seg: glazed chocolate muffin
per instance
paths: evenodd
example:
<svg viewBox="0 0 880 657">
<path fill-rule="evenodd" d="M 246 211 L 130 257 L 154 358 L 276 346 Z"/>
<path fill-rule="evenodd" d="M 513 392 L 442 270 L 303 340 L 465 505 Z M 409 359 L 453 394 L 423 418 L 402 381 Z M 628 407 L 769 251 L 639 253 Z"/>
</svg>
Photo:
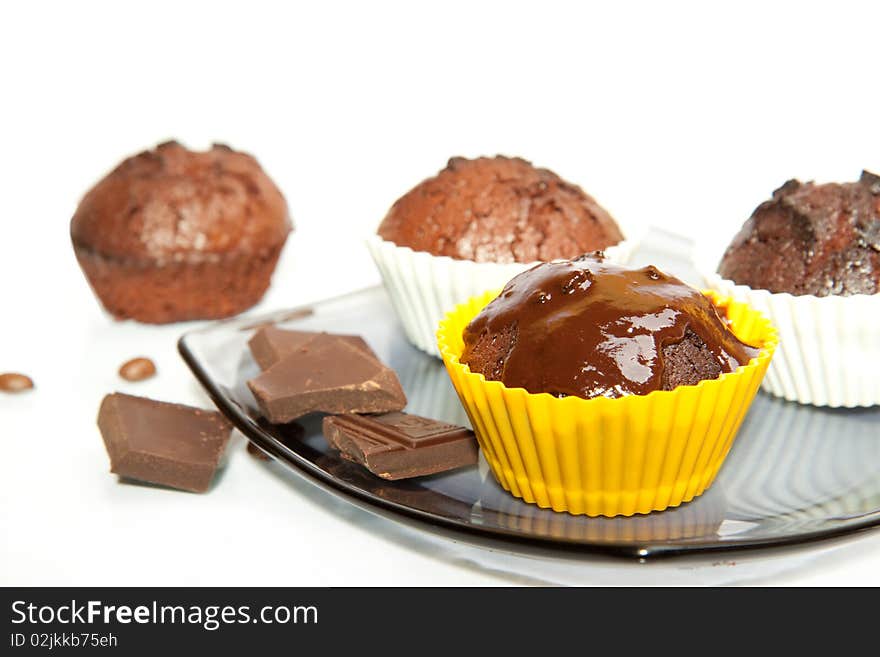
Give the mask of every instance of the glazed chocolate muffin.
<svg viewBox="0 0 880 657">
<path fill-rule="evenodd" d="M 761 204 L 746 222 L 724 254 L 718 269 L 720 275 L 736 283 L 772 292 L 814 296 L 872 294 L 880 293 L 880 177 L 864 171 L 858 182 L 844 184 L 832 183 L 819 185 L 791 180 L 775 191 L 771 199 Z"/>
<path fill-rule="evenodd" d="M 480 262 L 508 263 L 569 258 L 585 252 L 604 249 L 621 241 L 623 236 L 614 219 L 579 187 L 563 180 L 547 169 L 540 169 L 523 159 L 498 156 L 471 160 L 458 157 L 450 159 L 447 166 L 434 177 L 424 181 L 394 203 L 378 229 L 379 236 L 395 244 L 436 255 Z"/>
<path fill-rule="evenodd" d="M 531 393 L 549 393 L 557 397 L 576 396 L 588 399 L 601 396 L 613 398 L 694 384 L 732 371 L 758 355 L 758 350 L 739 341 L 719 314 L 717 306 L 697 290 L 651 266 L 634 270 L 607 262 L 599 252 L 571 260 L 540 264 L 510 280 L 498 297 L 488 304 L 464 330 L 464 351 L 461 359 L 472 371 L 510 387 L 521 387 Z"/>
<path fill-rule="evenodd" d="M 279 256 L 292 226 L 284 197 L 252 156 L 216 144 L 206 152 L 193 152 L 173 141 L 125 160 L 85 195 L 71 221 L 71 236 L 77 258 L 96 295 L 108 311 L 118 319 L 130 318 L 150 324 L 233 316 L 258 302 L 266 291 Z"/>
</svg>

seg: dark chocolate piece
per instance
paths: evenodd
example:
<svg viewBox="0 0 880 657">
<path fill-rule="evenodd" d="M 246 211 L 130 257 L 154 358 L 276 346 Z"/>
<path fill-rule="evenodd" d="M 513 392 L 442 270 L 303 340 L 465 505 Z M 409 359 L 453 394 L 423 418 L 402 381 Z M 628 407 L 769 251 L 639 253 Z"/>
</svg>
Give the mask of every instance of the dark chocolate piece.
<svg viewBox="0 0 880 657">
<path fill-rule="evenodd" d="M 156 367 L 152 360 L 144 357 L 137 357 L 126 362 L 120 367 L 119 372 L 120 377 L 128 381 L 135 382 L 141 381 L 150 378 L 156 374 Z"/>
<path fill-rule="evenodd" d="M 395 480 L 433 474 L 478 463 L 478 446 L 472 431 L 432 419 L 399 412 L 378 415 L 345 415 L 329 416 L 323 419 L 323 432 L 330 445 L 339 450 L 345 458 L 361 464 L 373 473 L 384 479 Z"/>
<path fill-rule="evenodd" d="M 20 393 L 34 388 L 34 384 L 31 378 L 22 373 L 0 373 L 0 391 L 7 393 Z"/>
<path fill-rule="evenodd" d="M 379 498 L 420 510 L 437 511 L 437 494 L 428 483 L 419 478 L 395 481 L 392 483 L 375 475 L 360 464 L 348 458 L 340 458 L 338 452 L 332 451 L 315 459 L 315 464 L 334 478 L 343 480 Z M 469 477 L 461 490 L 463 498 L 443 497 L 442 510 L 450 516 L 459 516 L 469 513 L 479 491 L 479 476 Z M 471 489 L 475 493 L 473 498 L 463 499 Z"/>
<path fill-rule="evenodd" d="M 230 437 L 232 426 L 220 413 L 118 393 L 105 396 L 99 412 L 98 423 L 111 463 L 111 471 L 124 477 L 194 492 L 203 492 L 208 489 L 218 467 Z"/>
<path fill-rule="evenodd" d="M 339 340 L 321 340 L 316 346 L 298 350 L 247 383 L 265 417 L 272 423 L 286 423 L 311 412 L 342 413 L 375 413 L 400 410 L 406 405 L 406 399 L 395 372 L 360 348 Z"/>
<path fill-rule="evenodd" d="M 349 343 L 376 358 L 374 353 L 360 336 L 330 334 L 322 332 L 310 332 L 280 329 L 274 326 L 260 328 L 251 338 L 248 343 L 251 352 L 255 360 L 262 370 L 266 370 L 287 356 L 307 348 L 314 348 L 328 341 L 340 341 Z"/>
<path fill-rule="evenodd" d="M 556 396 L 617 397 L 694 384 L 736 369 L 758 355 L 758 350 L 739 341 L 719 315 L 716 306 L 701 292 L 651 266 L 633 270 L 607 261 L 598 253 L 571 260 L 541 264 L 511 279 L 497 298 L 491 301 L 463 331 L 465 347 L 461 362 L 490 379 L 534 393 L 546 392 Z"/>
</svg>

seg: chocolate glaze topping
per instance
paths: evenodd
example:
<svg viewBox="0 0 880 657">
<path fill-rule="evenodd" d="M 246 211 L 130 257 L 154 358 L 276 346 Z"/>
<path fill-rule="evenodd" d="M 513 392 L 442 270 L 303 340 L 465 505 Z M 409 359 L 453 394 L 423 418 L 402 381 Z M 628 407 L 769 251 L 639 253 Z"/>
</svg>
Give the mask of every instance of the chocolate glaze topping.
<svg viewBox="0 0 880 657">
<path fill-rule="evenodd" d="M 547 392 L 556 396 L 617 397 L 670 388 L 668 376 L 663 376 L 669 347 L 687 340 L 699 345 L 709 362 L 708 373 L 695 379 L 715 378 L 722 372 L 730 372 L 759 354 L 759 350 L 742 343 L 732 334 L 713 303 L 699 291 L 651 266 L 633 270 L 608 262 L 599 252 L 568 261 L 545 262 L 513 278 L 502 291 L 464 330 L 465 349 L 461 361 L 491 380 L 499 380 L 509 387 L 522 387 L 532 393 Z M 705 363 L 695 368 L 706 370 Z"/>
</svg>

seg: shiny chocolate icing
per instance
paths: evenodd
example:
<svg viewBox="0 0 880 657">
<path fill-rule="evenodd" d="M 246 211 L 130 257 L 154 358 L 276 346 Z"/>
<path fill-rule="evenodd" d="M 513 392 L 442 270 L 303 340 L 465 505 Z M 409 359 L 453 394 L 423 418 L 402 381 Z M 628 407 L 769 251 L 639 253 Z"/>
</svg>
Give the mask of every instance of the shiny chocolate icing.
<svg viewBox="0 0 880 657">
<path fill-rule="evenodd" d="M 619 397 L 673 387 L 664 373 L 669 347 L 686 341 L 699 345 L 699 359 L 684 363 L 699 380 L 732 371 L 758 355 L 759 350 L 737 340 L 712 302 L 699 291 L 651 266 L 633 270 L 607 261 L 599 252 L 571 260 L 543 263 L 513 278 L 498 296 L 481 311 L 464 330 L 465 349 L 461 361 L 490 379 L 502 381 L 507 387 L 521 387 L 533 393 L 547 392 L 556 396 Z"/>
</svg>

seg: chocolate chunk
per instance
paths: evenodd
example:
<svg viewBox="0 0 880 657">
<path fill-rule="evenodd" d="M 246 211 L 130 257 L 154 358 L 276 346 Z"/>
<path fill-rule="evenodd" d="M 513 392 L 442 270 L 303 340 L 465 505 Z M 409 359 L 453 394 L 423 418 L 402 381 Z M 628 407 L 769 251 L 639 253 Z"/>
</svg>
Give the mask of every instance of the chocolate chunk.
<svg viewBox="0 0 880 657">
<path fill-rule="evenodd" d="M 345 458 L 363 465 L 373 473 L 384 479 L 395 480 L 433 474 L 477 463 L 478 449 L 473 432 L 462 427 L 451 425 L 431 419 L 399 412 L 393 412 L 380 415 L 349 415 L 329 416 L 323 419 L 323 432 L 331 446 L 339 450 Z"/>
<path fill-rule="evenodd" d="M 232 427 L 220 413 L 118 393 L 105 396 L 99 412 L 98 423 L 111 463 L 111 471 L 124 477 L 194 492 L 204 492 L 209 488 L 229 439 Z"/>
<path fill-rule="evenodd" d="M 314 337 L 316 333 L 284 330 L 272 326 L 259 329 L 251 338 L 248 343 L 252 356 L 262 370 L 266 370 L 281 360 L 284 355 L 292 353 L 309 343 Z"/>
<path fill-rule="evenodd" d="M 34 388 L 34 384 L 31 378 L 23 374 L 17 373 L 2 373 L 0 376 L 0 391 L 8 393 L 18 393 Z"/>
<path fill-rule="evenodd" d="M 319 411 L 329 413 L 374 413 L 400 410 L 406 405 L 406 399 L 396 374 L 373 356 L 350 343 L 338 340 L 321 340 L 316 346 L 298 350 L 247 383 L 265 417 L 272 423 L 285 423 L 312 412 Z"/>
<path fill-rule="evenodd" d="M 307 348 L 314 348 L 328 341 L 340 341 L 349 343 L 375 358 L 375 354 L 361 337 L 357 336 L 287 330 L 271 326 L 262 328 L 253 335 L 248 343 L 251 352 L 255 360 L 262 370 L 266 370 L 287 356 Z"/>
<path fill-rule="evenodd" d="M 144 357 L 137 357 L 126 362 L 119 368 L 119 376 L 128 381 L 135 382 L 144 380 L 150 378 L 156 374 L 156 367 L 152 360 Z"/>
</svg>

